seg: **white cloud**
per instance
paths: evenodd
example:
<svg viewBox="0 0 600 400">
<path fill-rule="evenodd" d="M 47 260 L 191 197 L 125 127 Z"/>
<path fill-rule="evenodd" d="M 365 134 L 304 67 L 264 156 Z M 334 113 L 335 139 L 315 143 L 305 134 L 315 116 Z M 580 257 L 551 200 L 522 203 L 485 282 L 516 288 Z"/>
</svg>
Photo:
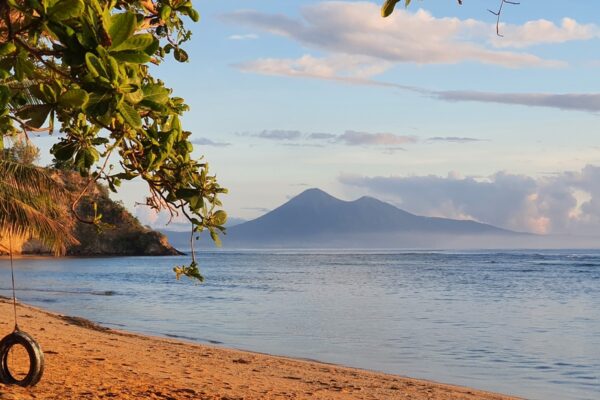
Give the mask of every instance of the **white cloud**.
<svg viewBox="0 0 600 400">
<path fill-rule="evenodd" d="M 572 41 L 582 41 L 600 37 L 600 29 L 597 25 L 591 24 L 579 24 L 576 20 L 569 18 L 563 18 L 560 25 L 558 25 L 550 21 L 544 20 L 529 21 L 522 25 L 517 25 L 503 24 L 501 28 L 504 37 L 494 37 L 492 43 L 495 47 L 502 48 L 524 48 L 544 44 L 557 44 Z"/>
<path fill-rule="evenodd" d="M 169 212 L 164 210 L 159 212 L 147 206 L 141 205 L 137 205 L 135 208 L 135 216 L 139 219 L 142 224 L 149 226 L 155 229 L 187 230 L 191 230 L 191 224 L 182 213 L 172 216 Z"/>
<path fill-rule="evenodd" d="M 241 71 L 258 74 L 330 80 L 347 84 L 373 86 L 411 91 L 444 101 L 469 101 L 530 106 L 593 112 L 600 112 L 600 93 L 499 93 L 480 91 L 440 91 L 376 80 L 375 77 L 401 63 L 434 64 L 451 64 L 470 61 L 513 68 L 528 67 L 559 67 L 567 65 L 561 61 L 543 59 L 533 54 L 506 49 L 519 49 L 544 44 L 554 44 L 600 38 L 600 27 L 593 24 L 581 24 L 570 18 L 564 18 L 559 24 L 544 20 L 530 21 L 520 25 L 502 24 L 503 38 L 496 37 L 494 25 L 472 19 L 438 18 L 423 10 L 415 11 L 400 9 L 387 19 L 380 19 L 377 4 L 368 2 L 327 1 L 303 8 L 299 20 L 278 14 L 268 14 L 250 10 L 233 12 L 223 17 L 228 21 L 257 28 L 269 33 L 290 38 L 308 48 L 324 52 L 323 57 L 306 54 L 297 58 L 263 58 L 234 65 Z"/>
<path fill-rule="evenodd" d="M 432 176 L 387 176 L 368 177 L 352 175 L 344 175 L 339 178 L 340 182 L 347 185 L 367 189 L 368 193 L 394 199 L 397 204 L 408 211 L 423 215 L 453 218 L 467 218 L 514 230 L 541 233 L 597 234 L 600 229 L 600 167 L 589 165 L 579 171 L 568 171 L 541 177 L 536 177 L 500 172 L 485 178 L 463 177 L 454 173 L 446 177 Z"/>
<path fill-rule="evenodd" d="M 414 143 L 418 142 L 418 138 L 414 136 L 398 135 L 390 133 L 372 133 L 353 131 L 349 130 L 335 139 L 337 142 L 341 142 L 347 145 L 355 146 L 362 145 L 370 145 L 387 146 Z"/>
<path fill-rule="evenodd" d="M 240 41 L 247 40 L 256 40 L 260 37 L 256 34 L 233 34 L 235 35 L 231 35 L 227 38 L 230 40 L 236 40 Z"/>
<path fill-rule="evenodd" d="M 326 52 L 325 56 L 319 58 L 309 55 L 296 59 L 284 59 L 268 58 L 241 64 L 242 69 L 253 72 L 295 76 L 308 75 L 327 77 L 345 75 L 366 77 L 378 74 L 398 63 L 437 64 L 454 64 L 464 62 L 476 62 L 512 68 L 531 67 L 564 67 L 564 62 L 544 59 L 532 54 L 519 51 L 502 50 L 498 47 L 525 47 L 536 44 L 588 38 L 592 26 L 582 26 L 572 20 L 565 20 L 560 27 L 540 21 L 508 28 L 524 35 L 523 40 L 512 38 L 501 44 L 493 37 L 495 33 L 493 25 L 471 19 L 437 18 L 422 9 L 415 12 L 400 9 L 388 19 L 381 19 L 378 4 L 369 2 L 354 2 L 328 1 L 302 8 L 302 18 L 294 19 L 284 15 L 268 14 L 251 10 L 233 12 L 224 17 L 227 21 L 252 27 L 272 34 L 286 37 L 306 47 Z M 365 69 L 365 63 L 371 67 Z M 356 73 L 348 72 L 356 69 Z"/>
<path fill-rule="evenodd" d="M 227 147 L 226 146 L 231 146 L 231 143 L 223 142 L 217 142 L 210 139 L 209 138 L 199 137 L 200 138 L 195 138 L 191 140 L 191 143 L 194 144 L 202 146 Z"/>
<path fill-rule="evenodd" d="M 325 79 L 350 78 L 365 79 L 383 73 L 393 65 L 391 62 L 371 57 L 359 55 L 335 55 L 323 58 L 318 58 L 308 54 L 296 59 L 290 58 L 281 59 L 275 58 L 266 58 L 244 62 L 235 65 L 240 71 L 269 75 L 299 77 L 311 77 Z"/>
<path fill-rule="evenodd" d="M 373 133 L 348 130 L 341 134 L 326 133 L 322 132 L 309 133 L 305 133 L 295 130 L 284 130 L 277 129 L 273 130 L 266 130 L 256 133 L 244 133 L 240 135 L 261 138 L 281 142 L 297 140 L 311 141 L 314 143 L 283 143 L 287 146 L 300 147 L 323 147 L 323 143 L 336 144 L 341 144 L 351 146 L 387 146 L 392 150 L 400 148 L 394 147 L 399 145 L 417 143 L 420 138 L 410 135 L 400 135 L 392 133 Z M 315 145 L 315 141 L 322 142 Z"/>
<path fill-rule="evenodd" d="M 600 112 L 600 93 L 514 93 L 508 92 L 504 93 L 494 92 L 457 90 L 438 91 L 429 89 L 360 77 L 342 76 L 335 76 L 336 70 L 318 62 L 311 62 L 309 68 L 302 64 L 296 64 L 294 60 L 281 60 L 272 59 L 268 60 L 259 60 L 237 65 L 241 71 L 260 73 L 267 75 L 279 75 L 332 80 L 344 84 L 374 86 L 384 88 L 414 92 L 440 100 L 455 102 L 477 102 L 552 108 L 564 110 L 592 112 Z"/>
<path fill-rule="evenodd" d="M 503 93 L 468 91 L 435 91 L 430 94 L 439 99 L 449 101 L 469 101 L 508 104 L 530 106 L 555 108 L 566 110 L 576 110 L 581 111 L 596 112 L 600 111 L 600 93 L 570 93 L 562 94 L 540 93 Z"/>
<path fill-rule="evenodd" d="M 277 141 L 284 140 L 292 140 L 300 138 L 303 134 L 299 131 L 293 130 L 264 130 L 259 133 L 251 136 L 262 138 L 264 139 L 279 140 Z"/>
</svg>

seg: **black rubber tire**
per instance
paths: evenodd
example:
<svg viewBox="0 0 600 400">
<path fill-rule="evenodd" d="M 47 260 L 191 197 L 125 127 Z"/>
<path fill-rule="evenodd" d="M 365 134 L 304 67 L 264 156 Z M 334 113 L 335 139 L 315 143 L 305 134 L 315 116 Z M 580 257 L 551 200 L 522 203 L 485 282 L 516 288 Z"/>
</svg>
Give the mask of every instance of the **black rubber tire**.
<svg viewBox="0 0 600 400">
<path fill-rule="evenodd" d="M 24 387 L 34 386 L 39 382 L 43 374 L 44 368 L 44 355 L 40 346 L 31 336 L 24 332 L 17 330 L 5 337 L 0 342 L 0 382 L 10 385 L 18 385 Z M 9 370 L 8 359 L 8 355 L 11 348 L 16 345 L 20 345 L 25 348 L 29 356 L 30 365 L 28 374 L 21 380 L 14 378 Z"/>
</svg>

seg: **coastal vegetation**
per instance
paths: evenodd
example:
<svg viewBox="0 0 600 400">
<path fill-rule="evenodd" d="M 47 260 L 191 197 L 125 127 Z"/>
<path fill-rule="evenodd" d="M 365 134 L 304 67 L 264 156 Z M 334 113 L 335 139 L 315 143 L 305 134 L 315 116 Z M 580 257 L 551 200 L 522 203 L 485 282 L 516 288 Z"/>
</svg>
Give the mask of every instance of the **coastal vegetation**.
<svg viewBox="0 0 600 400">
<path fill-rule="evenodd" d="M 23 140 L 15 140 L 10 147 L 4 149 L 0 158 L 1 179 L 4 189 L 12 193 L 12 198 L 3 198 L 3 210 L 2 217 L 7 220 L 2 226 L 13 224 L 13 228 L 0 237 L 0 254 L 11 252 L 18 254 L 62 254 L 83 256 L 98 255 L 175 255 L 180 253 L 169 244 L 165 236 L 142 225 L 121 203 L 110 199 L 108 187 L 97 183 L 87 188 L 85 196 L 78 202 L 77 211 L 80 215 L 90 215 L 94 213 L 102 216 L 100 224 L 88 224 L 76 219 L 69 207 L 88 184 L 87 179 L 69 168 L 42 168 L 34 166 L 40 150 Z M 41 183 L 35 182 L 41 179 Z"/>
<path fill-rule="evenodd" d="M 44 246 L 56 254 L 65 253 L 67 246 L 77 242 L 67 227 L 61 221 L 61 214 L 60 204 L 65 204 L 67 197 L 67 193 L 63 186 L 57 183 L 46 170 L 38 167 L 29 162 L 24 162 L 23 155 L 31 155 L 28 151 L 20 152 L 21 147 L 17 145 L 12 149 L 5 149 L 0 158 L 0 252 L 7 252 L 12 250 L 12 241 L 18 242 L 33 237 L 37 238 Z"/>
<path fill-rule="evenodd" d="M 61 133 L 51 151 L 58 164 L 69 166 L 87 180 L 81 192 L 70 204 L 70 211 L 80 223 L 99 225 L 102 219 L 96 206 L 84 211 L 78 206 L 88 190 L 101 180 L 110 191 L 116 192 L 123 180 L 142 179 L 150 190 L 145 204 L 156 211 L 167 210 L 172 216 L 183 214 L 191 222 L 194 233 L 206 230 L 217 243 L 227 218 L 218 196 L 227 192 L 209 172 L 209 164 L 192 156 L 191 132 L 184 129 L 180 118 L 189 108 L 165 83 L 152 75 L 150 65 L 160 65 L 168 56 L 185 63 L 189 57 L 182 46 L 192 37 L 185 20 L 197 21 L 200 15 L 187 0 L 146 0 L 132 1 L 110 0 L 11 0 L 0 3 L 0 130 L 3 139 L 22 135 L 26 141 L 32 132 L 52 134 Z M 0 167 L 7 182 L 1 186 L 2 214 L 0 224 L 3 234 L 37 236 L 57 253 L 63 253 L 72 239 L 57 220 L 56 204 L 61 202 L 64 191 L 43 171 L 37 167 L 3 159 Z M 202 279 L 192 251 L 192 263 L 175 268 L 176 275 Z"/>
</svg>

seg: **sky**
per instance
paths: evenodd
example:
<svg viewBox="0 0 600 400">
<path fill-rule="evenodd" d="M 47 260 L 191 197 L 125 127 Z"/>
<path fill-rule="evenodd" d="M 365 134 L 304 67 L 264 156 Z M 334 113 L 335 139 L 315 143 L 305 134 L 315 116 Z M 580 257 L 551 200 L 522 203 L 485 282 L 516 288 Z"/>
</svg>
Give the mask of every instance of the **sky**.
<svg viewBox="0 0 600 400">
<path fill-rule="evenodd" d="M 364 1 L 196 0 L 202 20 L 193 26 L 193 39 L 187 46 L 190 63 L 167 62 L 153 71 L 189 103 L 191 110 L 184 118 L 185 129 L 192 131 L 197 157 L 204 156 L 230 194 L 222 198 L 231 217 L 251 220 L 278 206 L 307 188 L 318 187 L 346 201 L 368 194 L 419 215 L 473 219 L 510 229 L 543 233 L 594 234 L 600 230 L 600 17 L 600 5 L 592 1 L 560 1 L 522 0 L 520 5 L 507 5 L 501 18 L 500 37 L 496 35 L 496 17 L 487 10 L 498 8 L 499 0 L 465 0 L 462 7 L 451 1 L 417 0 L 407 9 L 399 6 L 389 19 L 380 18 L 380 3 Z M 145 189 L 141 181 L 126 184 L 116 198 L 122 200 L 144 222 L 160 228 L 166 219 L 134 205 L 144 200 Z"/>
</svg>

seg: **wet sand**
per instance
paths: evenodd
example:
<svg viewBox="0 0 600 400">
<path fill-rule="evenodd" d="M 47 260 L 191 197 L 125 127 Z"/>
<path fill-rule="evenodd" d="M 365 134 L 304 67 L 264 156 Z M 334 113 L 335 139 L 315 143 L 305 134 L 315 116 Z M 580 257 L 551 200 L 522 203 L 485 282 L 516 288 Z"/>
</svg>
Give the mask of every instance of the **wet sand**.
<svg viewBox="0 0 600 400">
<path fill-rule="evenodd" d="M 453 399 L 485 399 L 506 400 L 512 397 L 449 385 L 321 363 L 260 354 L 167 339 L 138 335 L 104 328 L 82 319 L 62 316 L 24 305 L 18 305 L 19 324 L 22 330 L 32 335 L 40 343 L 45 354 L 45 372 L 41 382 L 35 388 L 22 388 L 0 384 L 0 400 L 9 399 L 195 399 L 199 400 L 310 399 L 367 399 L 371 400 L 420 399 L 448 400 Z M 3 337 L 13 331 L 12 302 L 0 298 L 0 336 Z"/>
</svg>

